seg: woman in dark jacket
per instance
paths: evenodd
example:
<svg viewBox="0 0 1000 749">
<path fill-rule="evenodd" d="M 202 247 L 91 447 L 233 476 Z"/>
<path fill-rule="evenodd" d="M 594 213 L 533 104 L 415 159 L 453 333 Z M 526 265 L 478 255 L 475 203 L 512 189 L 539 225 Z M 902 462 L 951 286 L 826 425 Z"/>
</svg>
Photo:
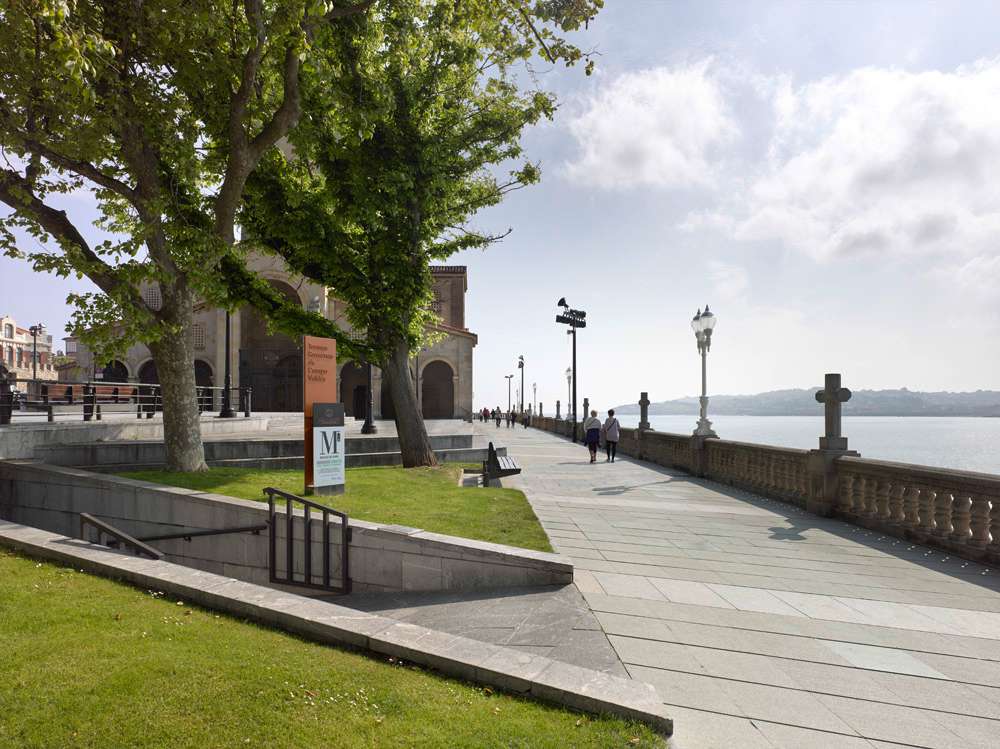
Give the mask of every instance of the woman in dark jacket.
<svg viewBox="0 0 1000 749">
<path fill-rule="evenodd" d="M 597 451 L 599 444 L 602 425 L 597 416 L 596 410 L 592 410 L 589 417 L 584 423 L 585 437 L 584 441 L 590 452 L 590 463 L 595 463 Z"/>
</svg>

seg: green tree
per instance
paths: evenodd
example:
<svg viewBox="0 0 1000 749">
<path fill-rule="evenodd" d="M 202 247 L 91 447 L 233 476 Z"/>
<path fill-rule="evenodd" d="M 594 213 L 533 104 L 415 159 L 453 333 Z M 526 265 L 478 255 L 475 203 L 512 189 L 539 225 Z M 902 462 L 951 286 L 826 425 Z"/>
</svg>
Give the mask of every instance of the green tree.
<svg viewBox="0 0 1000 749">
<path fill-rule="evenodd" d="M 164 427 L 168 466 L 178 471 L 204 469 L 190 337 L 195 301 L 225 301 L 224 264 L 233 262 L 235 219 L 249 175 L 300 118 L 302 85 L 310 76 L 329 77 L 328 56 L 312 54 L 340 19 L 365 12 L 373 0 L 354 4 L 300 0 L 189 3 L 178 0 L 0 0 L 0 200 L 12 211 L 0 220 L 0 246 L 7 255 L 27 259 L 36 270 L 88 277 L 101 292 L 76 295 L 73 331 L 99 353 L 109 355 L 141 340 L 150 347 L 163 389 Z M 162 304 L 151 307 L 139 292 L 143 283 L 157 286 Z M 97 240 L 93 237 L 80 202 L 97 206 Z M 16 231 L 41 239 L 42 250 L 24 250 Z M 300 311 L 285 313 L 301 327 L 321 324 Z M 267 290 L 257 290 L 258 303 L 268 303 Z"/>
<path fill-rule="evenodd" d="M 523 160 L 520 136 L 525 127 L 553 115 L 554 96 L 534 87 L 523 90 L 517 79 L 532 80 L 530 62 L 535 54 L 570 65 L 587 57 L 559 34 L 585 24 L 601 5 L 600 0 L 556 0 L 529 4 L 513 1 L 398 0 L 377 5 L 373 14 L 350 19 L 338 28 L 326 50 L 339 76 L 303 91 L 304 121 L 291 136 L 296 158 L 271 153 L 248 183 L 243 221 L 254 241 L 280 256 L 293 269 L 329 287 L 350 305 L 346 318 L 363 337 L 353 345 L 381 367 L 394 403 L 404 466 L 433 465 L 436 461 L 421 418 L 409 360 L 437 320 L 428 307 L 431 291 L 430 263 L 469 248 L 484 248 L 504 236 L 471 228 L 468 221 L 479 209 L 496 204 L 508 193 L 539 180 L 539 166 Z"/>
</svg>

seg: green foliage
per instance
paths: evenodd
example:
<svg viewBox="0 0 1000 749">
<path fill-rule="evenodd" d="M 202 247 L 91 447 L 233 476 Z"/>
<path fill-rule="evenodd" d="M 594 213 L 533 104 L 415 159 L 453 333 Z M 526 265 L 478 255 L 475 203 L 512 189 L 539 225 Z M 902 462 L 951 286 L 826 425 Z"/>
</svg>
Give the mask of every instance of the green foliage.
<svg viewBox="0 0 1000 749">
<path fill-rule="evenodd" d="M 323 68 L 336 73 L 328 79 L 312 78 L 303 86 L 304 119 L 290 136 L 295 158 L 273 151 L 249 180 L 242 221 L 250 241 L 280 256 L 293 269 L 327 286 L 348 303 L 347 321 L 361 335 L 350 344 L 374 362 L 383 362 L 399 341 L 416 348 L 437 319 L 430 310 L 431 286 L 430 263 L 470 248 L 484 248 L 507 234 L 478 230 L 469 223 L 478 210 L 499 203 L 507 193 L 538 181 L 539 166 L 523 159 L 520 137 L 524 128 L 554 114 L 553 96 L 538 89 L 522 90 L 519 80 L 536 54 L 571 65 L 587 56 L 559 34 L 579 27 L 601 7 L 597 0 L 554 0 L 532 4 L 478 0 L 399 0 L 377 4 L 374 12 L 325 29 L 322 41 Z"/>
</svg>

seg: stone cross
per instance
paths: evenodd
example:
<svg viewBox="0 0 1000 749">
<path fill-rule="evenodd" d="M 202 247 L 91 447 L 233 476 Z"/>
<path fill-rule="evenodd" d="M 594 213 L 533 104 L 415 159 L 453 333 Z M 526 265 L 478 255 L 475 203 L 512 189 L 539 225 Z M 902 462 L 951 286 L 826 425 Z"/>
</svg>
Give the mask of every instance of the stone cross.
<svg viewBox="0 0 1000 749">
<path fill-rule="evenodd" d="M 560 409 L 561 405 L 560 400 L 556 400 L 556 413 L 555 417 L 557 420 L 561 418 L 560 413 Z"/>
<path fill-rule="evenodd" d="M 541 417 L 543 416 L 543 402 L 539 402 L 538 405 L 538 416 Z"/>
<path fill-rule="evenodd" d="M 841 417 L 842 403 L 847 402 L 851 397 L 851 391 L 841 386 L 841 375 L 837 373 L 826 373 L 825 378 L 825 387 L 815 395 L 817 401 L 825 405 L 825 436 L 819 440 L 821 450 L 847 450 L 847 438 L 841 436 Z"/>
<path fill-rule="evenodd" d="M 641 430 L 649 430 L 651 426 L 648 420 L 648 408 L 650 404 L 647 392 L 643 391 L 639 400 L 640 412 L 640 421 L 638 427 Z"/>
</svg>

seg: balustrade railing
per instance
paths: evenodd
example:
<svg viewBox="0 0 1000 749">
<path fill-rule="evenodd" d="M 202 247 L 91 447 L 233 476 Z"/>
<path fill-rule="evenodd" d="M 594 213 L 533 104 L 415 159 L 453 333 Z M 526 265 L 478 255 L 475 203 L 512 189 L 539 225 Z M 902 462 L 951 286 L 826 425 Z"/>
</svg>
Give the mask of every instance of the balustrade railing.
<svg viewBox="0 0 1000 749">
<path fill-rule="evenodd" d="M 886 528 L 916 540 L 930 540 L 949 547 L 966 547 L 1000 552 L 1000 476 L 851 457 L 841 457 L 836 461 L 840 487 L 838 513 L 867 525 Z"/>
<path fill-rule="evenodd" d="M 748 443 L 711 439 L 704 442 L 706 454 L 705 472 L 708 477 L 726 484 L 786 500 L 800 506 L 805 506 L 809 491 L 808 470 L 808 451 Z"/>
</svg>

